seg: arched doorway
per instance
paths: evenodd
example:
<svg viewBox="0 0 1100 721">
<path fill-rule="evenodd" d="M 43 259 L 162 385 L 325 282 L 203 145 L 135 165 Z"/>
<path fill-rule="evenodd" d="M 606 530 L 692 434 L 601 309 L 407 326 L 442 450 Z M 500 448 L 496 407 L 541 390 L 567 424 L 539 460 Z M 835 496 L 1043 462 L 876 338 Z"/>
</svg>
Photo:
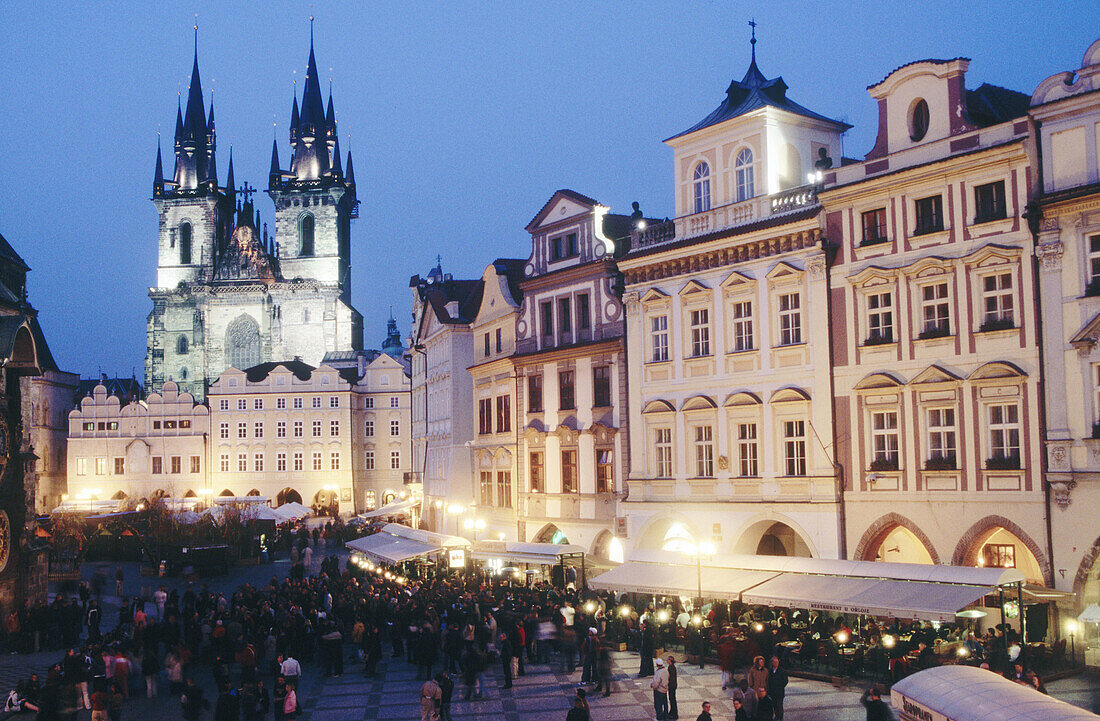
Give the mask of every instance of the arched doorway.
<svg viewBox="0 0 1100 721">
<path fill-rule="evenodd" d="M 279 492 L 276 498 L 278 507 L 287 503 L 295 503 L 302 504 L 302 499 L 300 493 L 293 489 L 288 487 Z"/>
<path fill-rule="evenodd" d="M 1045 566 L 1039 559 L 1041 554 L 1037 545 L 1015 524 L 1004 518 L 1004 525 L 997 522 L 984 519 L 965 534 L 956 550 L 955 565 L 960 565 L 1018 569 L 1026 578 L 1027 582 L 1045 585 Z"/>
<path fill-rule="evenodd" d="M 315 494 L 313 501 L 313 507 L 320 510 L 329 511 L 338 507 L 338 495 L 336 491 L 329 489 L 322 489 Z"/>
<path fill-rule="evenodd" d="M 228 489 L 224 489 L 219 493 L 219 497 L 236 497 L 236 494 L 232 491 Z"/>
<path fill-rule="evenodd" d="M 624 562 L 624 551 L 622 541 L 605 529 L 597 538 L 593 545 L 593 556 L 609 560 L 618 563 Z"/>
<path fill-rule="evenodd" d="M 735 553 L 755 555 L 797 557 L 812 558 L 813 554 L 808 544 L 799 532 L 785 522 L 771 520 L 760 520 L 748 527 L 741 535 L 735 547 Z"/>
<path fill-rule="evenodd" d="M 678 552 L 684 552 L 695 547 L 696 543 L 696 535 L 695 531 L 686 520 L 673 517 L 657 518 L 643 529 L 639 535 L 638 547 L 653 550 L 662 550 Z"/>
<path fill-rule="evenodd" d="M 568 544 L 570 542 L 562 530 L 553 524 L 547 524 L 536 536 L 534 541 L 538 543 Z"/>
<path fill-rule="evenodd" d="M 257 497 L 261 495 L 260 491 L 258 489 L 254 488 L 247 493 L 247 496 L 253 497 Z"/>
<path fill-rule="evenodd" d="M 912 563 L 936 565 L 940 563 L 939 557 L 927 535 L 908 519 L 896 513 L 889 513 L 878 519 L 865 531 L 856 548 L 854 554 L 855 560 Z"/>
</svg>

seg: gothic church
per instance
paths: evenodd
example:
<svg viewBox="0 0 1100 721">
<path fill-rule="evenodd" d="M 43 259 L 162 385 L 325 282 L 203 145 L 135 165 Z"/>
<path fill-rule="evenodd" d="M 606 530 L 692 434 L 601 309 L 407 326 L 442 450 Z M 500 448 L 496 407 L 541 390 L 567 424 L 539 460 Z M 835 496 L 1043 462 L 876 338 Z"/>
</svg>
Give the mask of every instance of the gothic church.
<svg viewBox="0 0 1100 721">
<path fill-rule="evenodd" d="M 224 186 L 219 185 L 216 163 L 216 140 L 213 102 L 206 113 L 196 51 L 185 111 L 178 106 L 174 142 L 175 166 L 172 178 L 165 178 L 159 147 L 153 185 L 153 200 L 159 215 L 158 283 L 149 292 L 153 305 L 147 324 L 146 391 L 157 392 L 170 379 L 202 401 L 210 384 L 228 367 L 245 369 L 263 362 L 299 358 L 310 365 L 319 365 L 326 353 L 362 349 L 362 318 L 350 301 L 350 221 L 357 216 L 356 190 L 351 152 L 342 168 L 332 96 L 323 104 L 311 37 L 307 74 L 300 110 L 295 96 L 290 123 L 291 169 L 281 169 L 277 141 L 273 141 L 268 193 L 275 205 L 274 235 L 260 219 L 247 185 L 236 189 L 231 153 Z"/>
</svg>

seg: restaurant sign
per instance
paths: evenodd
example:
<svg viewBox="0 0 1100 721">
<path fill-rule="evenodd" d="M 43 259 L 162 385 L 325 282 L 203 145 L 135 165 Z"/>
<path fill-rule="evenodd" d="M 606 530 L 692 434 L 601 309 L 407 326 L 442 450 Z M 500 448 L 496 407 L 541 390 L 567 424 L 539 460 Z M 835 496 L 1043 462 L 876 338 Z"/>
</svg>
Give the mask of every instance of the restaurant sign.
<svg viewBox="0 0 1100 721">
<path fill-rule="evenodd" d="M 453 549 L 449 550 L 448 560 L 450 568 L 463 568 L 466 564 L 465 553 L 465 549 L 458 548 L 460 549 Z"/>
<path fill-rule="evenodd" d="M 896 691 L 892 691 L 891 698 L 892 704 L 899 715 L 899 721 L 952 721 L 943 714 L 928 708 Z"/>
</svg>

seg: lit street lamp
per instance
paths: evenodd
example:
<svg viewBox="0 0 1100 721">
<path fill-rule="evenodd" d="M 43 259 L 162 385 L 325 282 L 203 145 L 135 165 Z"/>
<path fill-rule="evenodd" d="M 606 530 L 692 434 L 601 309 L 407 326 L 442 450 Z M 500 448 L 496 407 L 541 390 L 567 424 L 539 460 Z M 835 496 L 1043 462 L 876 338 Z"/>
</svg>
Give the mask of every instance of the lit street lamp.
<svg viewBox="0 0 1100 721">
<path fill-rule="evenodd" d="M 716 553 L 715 546 L 710 542 L 703 542 L 703 543 L 692 545 L 684 550 L 687 555 L 695 557 L 697 570 L 697 589 L 698 593 L 697 602 L 697 610 L 701 613 L 703 602 L 701 583 L 701 563 L 703 555 L 712 556 Z"/>
<path fill-rule="evenodd" d="M 1066 629 L 1070 636 L 1071 644 L 1071 665 L 1076 666 L 1075 640 L 1075 636 L 1078 629 L 1078 624 L 1076 619 L 1070 618 L 1066 623 Z"/>
</svg>

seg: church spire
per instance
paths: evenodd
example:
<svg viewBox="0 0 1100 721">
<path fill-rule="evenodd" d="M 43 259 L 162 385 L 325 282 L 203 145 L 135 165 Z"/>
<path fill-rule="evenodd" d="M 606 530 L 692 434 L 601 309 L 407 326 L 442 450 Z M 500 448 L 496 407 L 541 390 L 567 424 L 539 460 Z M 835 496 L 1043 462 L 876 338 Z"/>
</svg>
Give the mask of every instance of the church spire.
<svg viewBox="0 0 1100 721">
<path fill-rule="evenodd" d="M 225 193 L 229 199 L 231 204 L 234 202 L 235 194 L 235 182 L 233 158 L 232 145 L 230 147 L 229 157 L 226 180 Z"/>
<path fill-rule="evenodd" d="M 159 133 L 158 136 L 158 145 L 155 168 L 153 187 L 153 196 L 157 197 L 163 196 L 164 188 L 163 166 L 161 147 Z"/>
<path fill-rule="evenodd" d="M 278 144 L 276 139 L 273 139 L 273 142 L 269 175 L 269 190 L 274 190 L 280 185 L 282 172 L 280 166 L 278 151 Z"/>
<path fill-rule="evenodd" d="M 355 182 L 352 155 L 351 151 L 349 150 L 347 155 L 346 172 L 346 182 L 348 186 L 354 190 Z"/>
<path fill-rule="evenodd" d="M 208 120 L 205 110 L 197 54 L 197 25 L 195 26 L 196 38 L 191 76 L 188 88 L 188 97 L 184 110 L 177 103 L 177 116 L 175 150 L 176 158 L 174 177 L 175 187 L 180 190 L 196 190 L 203 187 L 209 190 L 216 190 L 216 175 L 214 121 L 212 104 Z"/>
<path fill-rule="evenodd" d="M 292 111 L 292 125 L 296 125 L 296 130 L 292 132 L 292 141 L 294 152 L 291 164 L 291 172 L 300 180 L 316 180 L 328 174 L 331 168 L 330 153 L 332 148 L 327 144 L 335 137 L 335 127 L 330 136 L 322 94 L 320 88 L 312 34 L 312 19 L 311 22 L 311 41 L 300 111 L 296 119 Z"/>
</svg>

